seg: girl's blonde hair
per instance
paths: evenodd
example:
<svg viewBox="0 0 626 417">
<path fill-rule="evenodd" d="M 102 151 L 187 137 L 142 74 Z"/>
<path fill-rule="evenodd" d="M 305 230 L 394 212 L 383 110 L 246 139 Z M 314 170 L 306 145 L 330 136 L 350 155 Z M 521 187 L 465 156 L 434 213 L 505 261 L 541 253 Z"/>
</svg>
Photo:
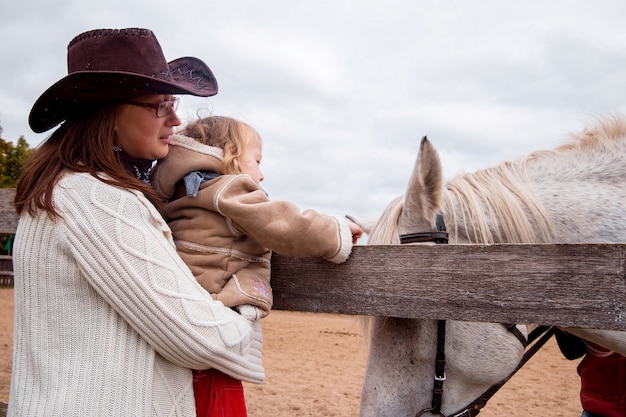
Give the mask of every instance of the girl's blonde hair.
<svg viewBox="0 0 626 417">
<path fill-rule="evenodd" d="M 184 135 L 192 138 L 203 144 L 223 149 L 224 157 L 222 164 L 224 174 L 241 174 L 240 160 L 250 140 L 255 137 L 260 138 L 258 134 L 250 125 L 233 118 L 222 116 L 209 116 L 188 124 L 180 133 Z"/>
</svg>

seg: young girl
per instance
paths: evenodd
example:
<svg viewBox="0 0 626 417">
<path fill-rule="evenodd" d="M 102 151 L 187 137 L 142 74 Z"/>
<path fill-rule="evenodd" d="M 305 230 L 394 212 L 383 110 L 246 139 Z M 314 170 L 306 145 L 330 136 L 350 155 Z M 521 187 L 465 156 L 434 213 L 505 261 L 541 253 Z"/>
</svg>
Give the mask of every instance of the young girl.
<svg viewBox="0 0 626 417">
<path fill-rule="evenodd" d="M 201 287 L 176 251 L 169 228 L 153 204 L 160 204 L 160 197 L 145 181 L 153 160 L 166 157 L 174 128 L 181 123 L 175 112 L 178 99 L 173 94 L 213 95 L 218 91 L 215 79 L 207 65 L 195 58 L 181 58 L 167 63 L 155 35 L 148 29 L 96 29 L 76 36 L 68 45 L 68 75 L 47 89 L 32 107 L 29 122 L 34 132 L 44 132 L 62 123 L 31 157 L 18 184 L 14 206 L 20 216 L 14 247 L 15 310 L 12 376 L 8 412 L 8 416 L 193 416 L 195 411 L 191 369 L 215 368 L 239 379 L 259 383 L 265 378 L 260 355 L 261 328 L 215 300 Z"/>
<path fill-rule="evenodd" d="M 232 118 L 213 116 L 189 124 L 180 134 L 172 137 L 169 156 L 158 162 L 152 176 L 152 186 L 168 201 L 160 210 L 172 230 L 178 252 L 203 287 L 226 306 L 234 308 L 252 321 L 268 315 L 272 306 L 272 293 L 270 285 L 270 261 L 272 250 L 284 255 L 321 257 L 336 263 L 344 262 L 351 252 L 352 246 L 362 234 L 360 227 L 342 217 L 324 215 L 311 210 L 301 212 L 294 204 L 284 201 L 271 201 L 258 184 L 264 179 L 259 166 L 262 158 L 262 144 L 259 135 L 248 125 Z M 221 388 L 214 381 L 217 370 L 194 371 L 194 389 L 196 396 L 198 415 L 212 415 L 210 399 L 221 397 Z M 241 381 L 231 380 L 225 383 L 229 390 L 241 386 Z"/>
</svg>

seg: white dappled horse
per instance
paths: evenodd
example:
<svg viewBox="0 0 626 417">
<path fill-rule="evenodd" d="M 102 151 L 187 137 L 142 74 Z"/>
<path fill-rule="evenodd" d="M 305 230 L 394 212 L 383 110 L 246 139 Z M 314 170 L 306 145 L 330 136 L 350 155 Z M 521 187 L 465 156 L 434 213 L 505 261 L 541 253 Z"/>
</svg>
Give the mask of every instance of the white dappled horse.
<svg viewBox="0 0 626 417">
<path fill-rule="evenodd" d="M 626 243 L 626 121 L 614 116 L 599 120 L 596 124 L 573 136 L 571 141 L 553 150 L 534 152 L 519 160 L 471 173 L 459 175 L 444 184 L 439 156 L 429 139 L 422 139 L 414 170 L 405 194 L 392 201 L 370 233 L 369 244 L 400 244 L 399 235 L 436 231 L 436 216 L 441 213 L 447 227 L 450 244 L 483 243 Z M 493 384 L 506 378 L 520 362 L 524 349 L 518 338 L 501 324 L 448 321 L 445 326 L 445 379 L 439 415 L 429 411 L 433 394 L 433 379 L 437 346 L 437 320 L 378 318 L 372 320 L 370 330 L 370 350 L 361 401 L 361 417 L 413 417 L 417 415 L 470 416 L 474 413 L 458 414 Z M 564 329 L 572 333 L 626 355 L 626 332 L 583 329 Z M 518 325 L 518 329 L 526 335 L 526 326 Z"/>
</svg>

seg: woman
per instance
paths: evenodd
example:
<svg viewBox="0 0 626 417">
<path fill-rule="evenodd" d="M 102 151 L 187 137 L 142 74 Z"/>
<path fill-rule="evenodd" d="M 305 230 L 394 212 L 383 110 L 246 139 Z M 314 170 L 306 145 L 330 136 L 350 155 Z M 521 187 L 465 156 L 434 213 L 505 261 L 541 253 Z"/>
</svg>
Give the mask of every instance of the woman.
<svg viewBox="0 0 626 417">
<path fill-rule="evenodd" d="M 13 365 L 8 416 L 86 416 L 107 415 L 128 416 L 195 415 L 191 369 L 217 369 L 237 379 L 258 383 L 264 379 L 260 349 L 262 336 L 258 321 L 250 321 L 214 300 L 198 283 L 176 252 L 169 228 L 158 212 L 159 197 L 146 181 L 153 160 L 166 157 L 171 134 L 181 122 L 175 112 L 177 101 L 173 94 L 216 95 L 218 86 L 209 68 L 197 58 L 183 58 L 167 63 L 155 35 L 147 29 L 98 29 L 78 35 L 68 46 L 68 75 L 47 89 L 32 107 L 29 122 L 34 132 L 44 132 L 62 123 L 36 151 L 25 168 L 17 188 L 15 207 L 20 216 L 14 248 L 15 310 Z"/>
</svg>

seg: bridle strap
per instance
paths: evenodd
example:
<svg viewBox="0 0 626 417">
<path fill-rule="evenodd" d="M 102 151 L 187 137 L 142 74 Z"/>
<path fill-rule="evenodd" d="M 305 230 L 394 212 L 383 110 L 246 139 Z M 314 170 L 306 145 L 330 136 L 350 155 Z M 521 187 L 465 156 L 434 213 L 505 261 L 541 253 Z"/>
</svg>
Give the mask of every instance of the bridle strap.
<svg viewBox="0 0 626 417">
<path fill-rule="evenodd" d="M 447 416 L 440 411 L 441 399 L 441 394 L 438 400 L 439 408 L 435 408 L 435 398 L 433 393 L 433 399 L 432 408 L 422 410 L 416 414 L 416 417 L 422 416 L 426 413 L 432 413 L 442 417 L 476 417 L 480 411 L 487 403 L 490 398 L 497 393 L 497 392 L 520 368 L 551 338 L 555 331 L 554 326 L 539 326 L 530 333 L 528 337 L 528 345 L 532 345 L 524 354 L 520 362 L 513 372 L 503 380 L 498 383 L 491 386 L 469 405 L 461 410 Z"/>
<path fill-rule="evenodd" d="M 445 342 L 446 320 L 438 320 L 437 337 L 437 348 L 433 386 L 433 392 L 431 408 L 420 411 L 417 415 L 418 416 L 430 411 L 434 414 L 443 415 L 440 413 L 443 391 L 443 384 L 446 379 L 445 370 Z M 438 214 L 435 221 L 436 231 L 404 234 L 400 236 L 400 244 L 427 242 L 434 242 L 438 244 L 447 244 L 449 240 L 449 235 L 446 230 L 445 222 L 442 215 Z"/>
<path fill-rule="evenodd" d="M 406 234 L 400 236 L 400 244 L 429 242 L 432 241 L 440 244 L 444 243 L 448 243 L 448 238 L 449 236 L 447 232 L 432 231 L 434 232 L 426 232 Z"/>
<path fill-rule="evenodd" d="M 429 232 L 421 232 L 404 234 L 400 236 L 400 243 L 403 244 L 413 243 L 434 242 L 438 244 L 447 244 L 449 240 L 449 234 L 447 233 L 445 223 L 441 214 L 436 215 L 436 226 L 437 230 Z"/>
<path fill-rule="evenodd" d="M 445 370 L 445 366 L 446 362 L 445 357 L 445 344 L 446 320 L 438 320 L 438 334 L 437 349 L 435 367 L 435 371 L 433 391 L 433 395 L 431 404 L 432 410 L 436 413 L 440 413 L 443 391 L 443 384 L 446 379 Z"/>
<path fill-rule="evenodd" d="M 437 348 L 431 407 L 419 411 L 415 417 L 419 417 L 426 413 L 431 413 L 443 417 L 476 417 L 482 408 L 486 405 L 488 401 L 554 334 L 555 328 L 551 326 L 539 326 L 530 333 L 527 340 L 515 324 L 502 324 L 516 336 L 525 349 L 531 344 L 530 348 L 526 350 L 520 362 L 512 373 L 502 381 L 493 385 L 469 405 L 463 409 L 448 416 L 441 413 L 441 408 L 443 392 L 443 384 L 446 379 L 445 370 L 445 342 L 446 320 L 438 320 L 437 343 Z M 436 218 L 436 225 L 437 231 L 404 234 L 400 236 L 401 244 L 425 242 L 434 242 L 438 244 L 448 244 L 449 238 L 442 214 L 438 214 Z M 537 343 L 532 343 L 541 336 Z"/>
<path fill-rule="evenodd" d="M 510 332 L 518 339 L 523 346 L 525 349 L 531 341 L 532 339 L 527 340 L 525 335 L 520 331 L 516 324 L 506 324 L 502 323 L 507 329 Z"/>
<path fill-rule="evenodd" d="M 555 329 L 553 326 L 539 326 L 529 334 L 528 342 L 529 346 L 536 339 L 538 339 L 524 354 L 520 362 L 512 373 L 503 380 L 498 383 L 493 385 L 469 405 L 462 410 L 449 416 L 450 417 L 473 417 L 479 414 L 480 410 L 486 405 L 488 401 L 505 383 L 509 381 L 512 376 L 519 371 L 526 362 L 553 336 Z"/>
</svg>

